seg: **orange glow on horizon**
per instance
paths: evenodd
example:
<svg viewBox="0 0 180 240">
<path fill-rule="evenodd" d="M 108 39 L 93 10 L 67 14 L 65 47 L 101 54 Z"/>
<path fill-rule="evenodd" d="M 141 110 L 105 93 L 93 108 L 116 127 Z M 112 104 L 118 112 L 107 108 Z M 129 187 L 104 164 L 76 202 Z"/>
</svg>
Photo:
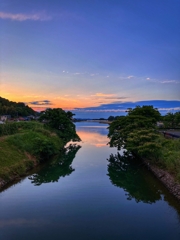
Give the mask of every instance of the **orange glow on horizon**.
<svg viewBox="0 0 180 240">
<path fill-rule="evenodd" d="M 95 100 L 92 96 L 87 97 L 81 96 L 82 97 L 76 96 L 58 97 L 54 97 L 53 94 L 48 96 L 41 95 L 35 94 L 22 94 L 23 91 L 20 91 L 20 89 L 13 89 L 13 90 L 9 88 L 9 91 L 2 91 L 0 92 L 0 96 L 9 100 L 10 101 L 19 102 L 23 102 L 36 111 L 43 111 L 48 108 L 61 108 L 65 110 L 70 110 L 70 111 L 76 108 L 80 108 L 93 107 L 99 106 L 100 102 L 99 104 L 96 98 Z M 40 102 L 45 101 L 43 100 L 48 100 L 50 104 L 41 104 Z M 102 103 L 107 103 L 105 99 Z M 37 102 L 37 104 L 32 104 L 32 102 Z"/>
</svg>

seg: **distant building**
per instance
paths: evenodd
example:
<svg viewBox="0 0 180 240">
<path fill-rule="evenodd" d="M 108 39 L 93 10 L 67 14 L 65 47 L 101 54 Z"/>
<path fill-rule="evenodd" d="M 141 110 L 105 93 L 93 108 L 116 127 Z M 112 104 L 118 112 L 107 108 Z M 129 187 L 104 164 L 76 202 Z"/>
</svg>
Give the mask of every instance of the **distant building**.
<svg viewBox="0 0 180 240">
<path fill-rule="evenodd" d="M 2 115 L 1 117 L 0 115 L 0 120 L 4 122 L 11 119 L 11 115 Z"/>
</svg>

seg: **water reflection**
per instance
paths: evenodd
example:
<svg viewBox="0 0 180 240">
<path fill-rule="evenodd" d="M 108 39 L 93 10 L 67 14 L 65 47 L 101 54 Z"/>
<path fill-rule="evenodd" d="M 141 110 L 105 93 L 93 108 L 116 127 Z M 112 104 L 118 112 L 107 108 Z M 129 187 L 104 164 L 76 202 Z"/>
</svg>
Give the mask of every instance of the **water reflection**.
<svg viewBox="0 0 180 240">
<path fill-rule="evenodd" d="M 29 177 L 29 178 L 34 185 L 37 186 L 41 185 L 42 183 L 57 182 L 61 178 L 59 177 L 64 177 L 70 175 L 76 169 L 73 169 L 71 165 L 75 157 L 77 152 L 81 147 L 81 146 L 74 144 L 70 144 L 69 146 L 65 148 L 63 154 L 62 154 L 59 156 L 47 166 L 37 173 L 36 173 Z"/>
<path fill-rule="evenodd" d="M 125 190 L 127 196 L 127 200 L 130 200 L 135 199 L 136 202 L 142 202 L 151 204 L 161 199 L 161 191 L 154 185 L 154 181 L 151 181 L 151 178 L 148 178 L 147 173 L 148 172 L 143 171 L 141 164 L 143 163 L 139 162 L 137 163 L 138 160 L 130 156 L 121 155 L 118 153 L 114 155 L 112 153 L 107 161 L 108 160 L 109 164 L 108 165 L 108 175 L 110 180 L 112 184 Z"/>
<path fill-rule="evenodd" d="M 94 146 L 99 148 L 100 147 L 107 147 L 107 144 L 108 140 L 107 135 L 101 135 L 101 133 L 97 132 L 87 132 L 81 129 L 81 130 L 78 131 L 78 135 L 79 135 L 83 143 L 86 143 L 90 146 Z"/>
<path fill-rule="evenodd" d="M 108 131 L 107 130 L 108 124 L 100 124 L 92 122 L 83 122 L 81 123 L 76 123 L 76 128 L 78 132 L 81 131 L 88 133 L 86 134 L 91 133 L 89 134 L 97 133 L 101 135 L 107 136 Z"/>
</svg>

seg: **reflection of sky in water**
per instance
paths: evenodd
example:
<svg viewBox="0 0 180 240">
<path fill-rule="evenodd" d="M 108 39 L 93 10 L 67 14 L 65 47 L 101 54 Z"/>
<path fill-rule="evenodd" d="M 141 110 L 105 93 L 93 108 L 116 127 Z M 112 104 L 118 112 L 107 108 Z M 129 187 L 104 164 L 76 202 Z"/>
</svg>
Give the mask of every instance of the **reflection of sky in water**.
<svg viewBox="0 0 180 240">
<path fill-rule="evenodd" d="M 78 134 L 82 141 L 82 143 L 88 143 L 88 145 L 90 145 L 98 147 L 107 146 L 108 140 L 107 135 L 99 133 L 99 131 L 97 132 L 92 132 L 84 131 L 84 129 L 78 131 Z M 81 142 L 80 143 L 81 145 Z"/>
<path fill-rule="evenodd" d="M 107 130 L 108 125 L 106 124 L 101 124 L 97 125 L 99 124 L 92 122 L 84 122 L 80 123 L 76 123 L 76 129 L 79 133 L 79 131 L 83 131 L 89 133 L 100 133 L 98 134 L 103 135 L 107 136 L 108 132 L 108 128 Z"/>
<path fill-rule="evenodd" d="M 108 125 L 106 124 L 99 124 L 91 122 L 89 122 L 85 123 L 76 125 L 76 129 L 78 134 L 82 141 L 82 143 L 88 143 L 88 145 L 97 146 L 95 147 L 100 147 L 107 146 L 107 144 L 109 141 L 108 137 L 107 139 L 108 129 L 107 130 Z"/>
</svg>

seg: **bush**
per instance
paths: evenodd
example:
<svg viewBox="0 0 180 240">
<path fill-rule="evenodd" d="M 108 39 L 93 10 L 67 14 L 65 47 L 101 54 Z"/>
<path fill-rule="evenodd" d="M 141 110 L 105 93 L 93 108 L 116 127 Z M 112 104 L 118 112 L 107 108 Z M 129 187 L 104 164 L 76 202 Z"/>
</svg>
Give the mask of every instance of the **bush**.
<svg viewBox="0 0 180 240">
<path fill-rule="evenodd" d="M 158 160 L 162 165 L 162 166 L 168 170 L 172 173 L 176 175 L 179 180 L 180 180 L 180 145 L 180 140 L 174 140 L 170 139 L 166 140 L 162 139 L 162 140 L 164 143 L 162 147 L 162 158 Z"/>
<path fill-rule="evenodd" d="M 7 123 L 5 124 L 1 124 L 0 127 L 0 136 L 9 135 L 14 134 L 18 132 L 18 127 L 17 123 Z"/>
<path fill-rule="evenodd" d="M 45 160 L 50 158 L 54 155 L 58 153 L 58 150 L 55 145 L 51 140 L 47 139 L 43 139 L 39 137 L 38 137 L 34 139 L 33 146 L 34 144 L 33 154 L 39 158 L 41 160 Z"/>
<path fill-rule="evenodd" d="M 33 130 L 19 134 L 16 134 L 12 136 L 11 136 L 6 140 L 12 145 L 13 145 L 17 147 L 22 151 L 28 152 L 29 153 L 35 156 L 40 160 L 44 160 L 48 159 L 54 155 L 58 153 L 59 149 L 63 148 L 63 143 L 60 138 L 56 135 L 49 137 L 45 135 L 40 132 L 32 131 Z M 52 134 L 50 133 L 50 131 L 48 135 Z M 46 132 L 47 135 L 47 129 L 45 132 Z"/>
</svg>

